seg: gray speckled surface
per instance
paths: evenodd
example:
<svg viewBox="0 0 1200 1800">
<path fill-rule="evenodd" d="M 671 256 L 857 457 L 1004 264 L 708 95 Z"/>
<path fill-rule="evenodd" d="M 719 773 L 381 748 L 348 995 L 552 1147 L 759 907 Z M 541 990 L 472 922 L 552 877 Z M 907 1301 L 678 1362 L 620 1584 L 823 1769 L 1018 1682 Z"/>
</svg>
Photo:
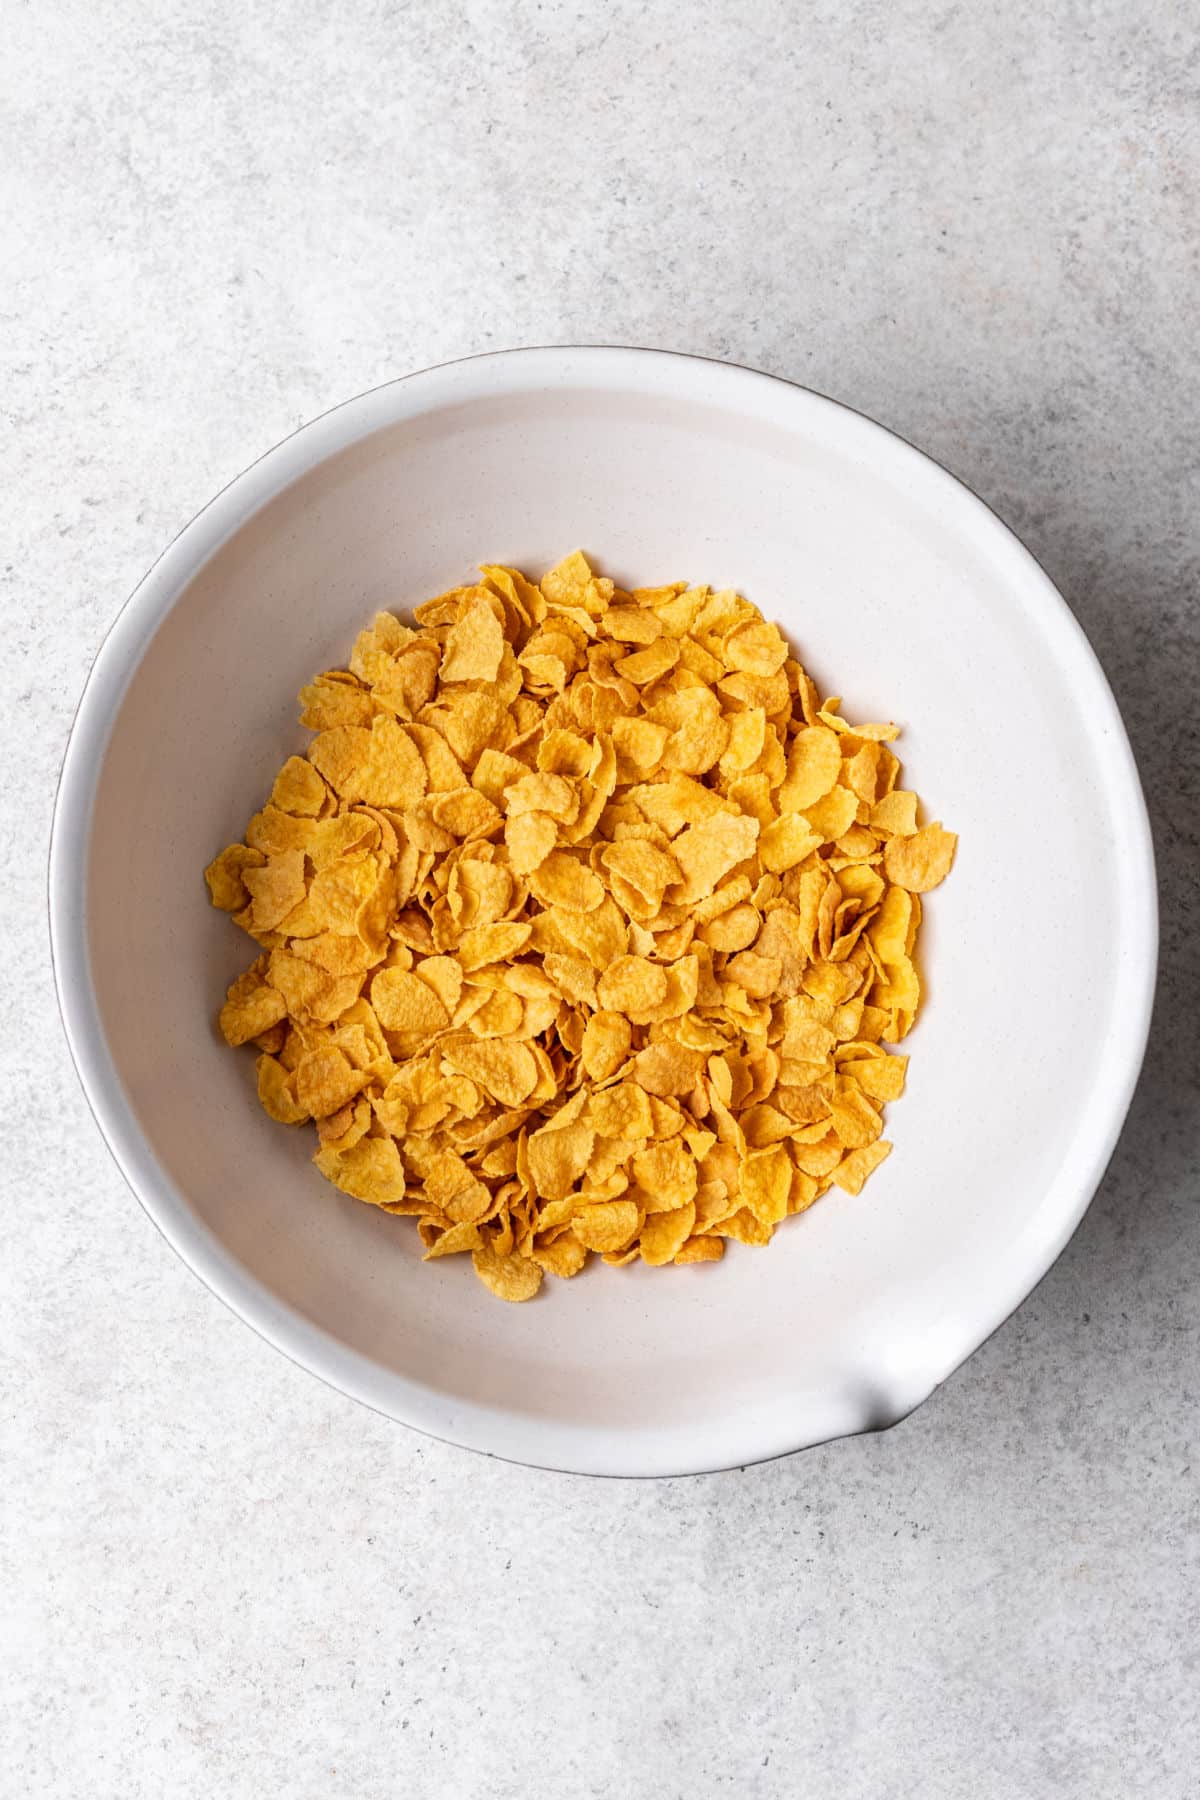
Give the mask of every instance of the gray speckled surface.
<svg viewBox="0 0 1200 1800">
<path fill-rule="evenodd" d="M 681 4 L 241 5 L 51 0 L 9 8 L 0 146 L 3 670 L 4 1197 L 0 1218 L 2 1792 L 73 1799 L 596 1796 L 1179 1797 L 1198 1793 L 1200 1570 L 1196 1417 L 1200 1289 L 1196 1080 L 1200 437 L 1194 321 L 1200 210 L 1200 17 L 1195 9 L 1116 0 L 996 9 L 901 0 Z M 1163 976 L 1149 1062 L 1123 1141 L 1085 1225 L 1031 1300 L 935 1398 L 900 1428 L 743 1473 L 654 1484 L 592 1483 L 491 1464 L 414 1437 L 327 1391 L 257 1340 L 176 1261 L 124 1189 L 85 1110 L 57 1028 L 43 924 L 44 858 L 54 782 L 75 698 L 105 625 L 166 540 L 229 475 L 307 416 L 398 371 L 491 346 L 581 339 L 662 344 L 755 363 L 840 396 L 909 436 L 957 470 L 1021 532 L 1064 590 L 1105 662 L 1135 741 L 1154 816 L 1163 890 Z"/>
</svg>

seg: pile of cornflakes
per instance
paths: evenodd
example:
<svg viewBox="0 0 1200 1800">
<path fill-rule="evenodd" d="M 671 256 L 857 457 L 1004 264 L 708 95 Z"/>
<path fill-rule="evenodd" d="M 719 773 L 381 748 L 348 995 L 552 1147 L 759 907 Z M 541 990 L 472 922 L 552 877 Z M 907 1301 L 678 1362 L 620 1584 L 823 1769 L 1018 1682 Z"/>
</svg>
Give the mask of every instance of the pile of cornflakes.
<svg viewBox="0 0 1200 1800">
<path fill-rule="evenodd" d="M 212 897 L 263 949 L 230 990 L 219 1023 L 229 1045 L 255 1044 L 260 1101 L 281 1124 L 317 1123 L 316 1166 L 344 1193 L 393 1213 L 415 1215 L 427 1259 L 468 1251 L 484 1284 L 507 1301 L 532 1298 L 546 1273 L 570 1278 L 596 1253 L 609 1263 L 690 1264 L 719 1260 L 726 1238 L 757 1246 L 834 1184 L 854 1195 L 888 1154 L 881 1110 L 903 1092 L 907 1057 L 888 1052 L 911 1028 L 921 996 L 913 955 L 923 893 L 949 872 L 957 840 L 936 823 L 919 828 L 917 795 L 899 787 L 893 724 L 848 725 L 835 698 L 823 702 L 778 629 L 736 592 L 680 584 L 623 592 L 573 553 L 535 584 L 506 566 L 417 608 L 415 629 L 384 612 L 358 639 L 348 669 L 325 673 L 303 690 L 301 721 L 317 735 L 282 767 L 266 805 L 206 872 Z"/>
</svg>

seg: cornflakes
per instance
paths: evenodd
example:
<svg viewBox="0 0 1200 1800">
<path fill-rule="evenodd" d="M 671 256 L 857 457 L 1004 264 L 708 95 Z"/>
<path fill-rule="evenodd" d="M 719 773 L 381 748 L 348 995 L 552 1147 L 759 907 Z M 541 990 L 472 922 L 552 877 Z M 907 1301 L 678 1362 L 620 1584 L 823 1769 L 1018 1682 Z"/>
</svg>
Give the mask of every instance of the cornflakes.
<svg viewBox="0 0 1200 1800">
<path fill-rule="evenodd" d="M 205 870 L 212 901 L 255 939 L 262 953 L 230 987 L 218 1023 L 227 1043 L 255 1046 L 259 1102 L 276 1122 L 316 1124 L 316 1167 L 347 1196 L 416 1219 L 425 1261 L 466 1253 L 490 1292 L 514 1303 L 533 1298 L 546 1274 L 569 1280 L 595 1255 L 614 1266 L 717 1262 L 728 1240 L 759 1246 L 834 1185 L 853 1196 L 889 1153 L 882 1109 L 903 1094 L 908 1058 L 889 1049 L 908 1034 L 921 1004 L 915 950 L 923 895 L 950 872 L 957 840 L 939 824 L 920 825 L 917 795 L 899 786 L 891 723 L 849 724 L 836 697 L 823 700 L 777 628 L 735 591 L 676 585 L 622 591 L 576 551 L 536 583 L 502 566 L 417 608 L 415 628 L 383 612 L 358 636 L 346 669 L 321 674 L 301 692 L 301 722 L 315 734 L 305 754 L 287 758 L 242 841 L 226 847 Z"/>
</svg>

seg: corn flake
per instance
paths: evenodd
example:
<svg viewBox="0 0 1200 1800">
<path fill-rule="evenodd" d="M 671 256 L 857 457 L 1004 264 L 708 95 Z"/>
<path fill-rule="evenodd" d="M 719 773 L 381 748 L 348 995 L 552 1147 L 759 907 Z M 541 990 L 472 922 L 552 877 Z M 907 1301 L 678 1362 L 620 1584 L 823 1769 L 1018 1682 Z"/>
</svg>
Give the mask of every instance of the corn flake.
<svg viewBox="0 0 1200 1800">
<path fill-rule="evenodd" d="M 884 869 L 887 879 L 897 887 L 913 893 L 924 892 L 940 884 L 952 867 L 957 841 L 956 836 L 935 823 L 910 835 L 890 837 L 884 852 Z M 248 886 L 256 873 L 248 871 L 245 878 Z"/>
<path fill-rule="evenodd" d="M 347 1196 L 415 1219 L 425 1260 L 469 1254 L 484 1286 L 509 1302 L 533 1298 L 546 1274 L 571 1280 L 594 1254 L 613 1266 L 717 1262 L 729 1240 L 759 1246 L 835 1184 L 853 1196 L 889 1153 L 882 1110 L 903 1094 L 908 1058 L 891 1050 L 913 1026 L 922 993 L 915 952 L 922 900 L 951 870 L 957 840 L 939 824 L 918 826 L 918 796 L 900 786 L 894 724 L 851 724 L 836 697 L 824 700 L 777 628 L 734 591 L 676 585 L 620 591 L 575 551 L 536 583 L 500 564 L 416 609 L 415 627 L 383 612 L 356 639 L 347 669 L 322 673 L 301 692 L 301 722 L 314 734 L 305 754 L 288 756 L 241 842 L 226 846 L 204 872 L 210 895 L 264 950 L 230 987 L 218 1023 L 227 1042 L 255 1046 L 259 1102 L 275 1122 L 316 1125 L 316 1167 Z"/>
</svg>

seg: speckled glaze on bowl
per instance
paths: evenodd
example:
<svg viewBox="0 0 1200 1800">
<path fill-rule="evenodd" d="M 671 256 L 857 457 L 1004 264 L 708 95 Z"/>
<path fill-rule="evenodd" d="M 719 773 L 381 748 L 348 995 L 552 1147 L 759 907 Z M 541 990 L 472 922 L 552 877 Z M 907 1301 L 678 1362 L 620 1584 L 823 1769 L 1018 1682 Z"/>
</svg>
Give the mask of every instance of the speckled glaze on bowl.
<svg viewBox="0 0 1200 1800">
<path fill-rule="evenodd" d="M 814 393 L 745 369 L 667 353 L 586 347 L 508 352 L 431 369 L 361 396 L 305 427 L 232 482 L 181 534 L 146 577 L 104 642 L 82 699 L 63 769 L 50 854 L 51 932 L 64 1024 L 94 1114 L 133 1190 L 177 1251 L 243 1319 L 312 1372 L 395 1419 L 461 1445 L 537 1465 L 607 1474 L 667 1474 L 742 1464 L 897 1420 L 928 1395 L 1026 1296 L 1069 1239 L 1100 1179 L 1128 1106 L 1145 1044 L 1157 951 L 1152 851 L 1136 770 L 1113 698 L 1084 636 L 1048 579 L 1008 530 L 948 473 L 870 421 Z M 274 1126 L 257 1107 L 250 1058 L 228 1052 L 212 1025 L 226 982 L 248 961 L 248 941 L 207 904 L 201 869 L 256 808 L 280 760 L 304 744 L 293 696 L 311 672 L 343 661 L 354 633 L 377 607 L 406 607 L 465 578 L 483 558 L 537 570 L 579 544 L 621 581 L 699 580 L 738 587 L 784 627 L 821 686 L 844 695 L 847 715 L 898 719 L 906 779 L 961 836 L 953 878 L 929 900 L 922 946 L 928 1000 L 912 1037 L 909 1091 L 887 1119 L 895 1154 L 856 1199 L 834 1192 L 758 1252 L 734 1246 L 720 1266 L 593 1271 L 516 1309 L 493 1301 L 462 1258 L 422 1265 L 413 1227 L 334 1193 L 310 1167 L 308 1134 Z"/>
</svg>

